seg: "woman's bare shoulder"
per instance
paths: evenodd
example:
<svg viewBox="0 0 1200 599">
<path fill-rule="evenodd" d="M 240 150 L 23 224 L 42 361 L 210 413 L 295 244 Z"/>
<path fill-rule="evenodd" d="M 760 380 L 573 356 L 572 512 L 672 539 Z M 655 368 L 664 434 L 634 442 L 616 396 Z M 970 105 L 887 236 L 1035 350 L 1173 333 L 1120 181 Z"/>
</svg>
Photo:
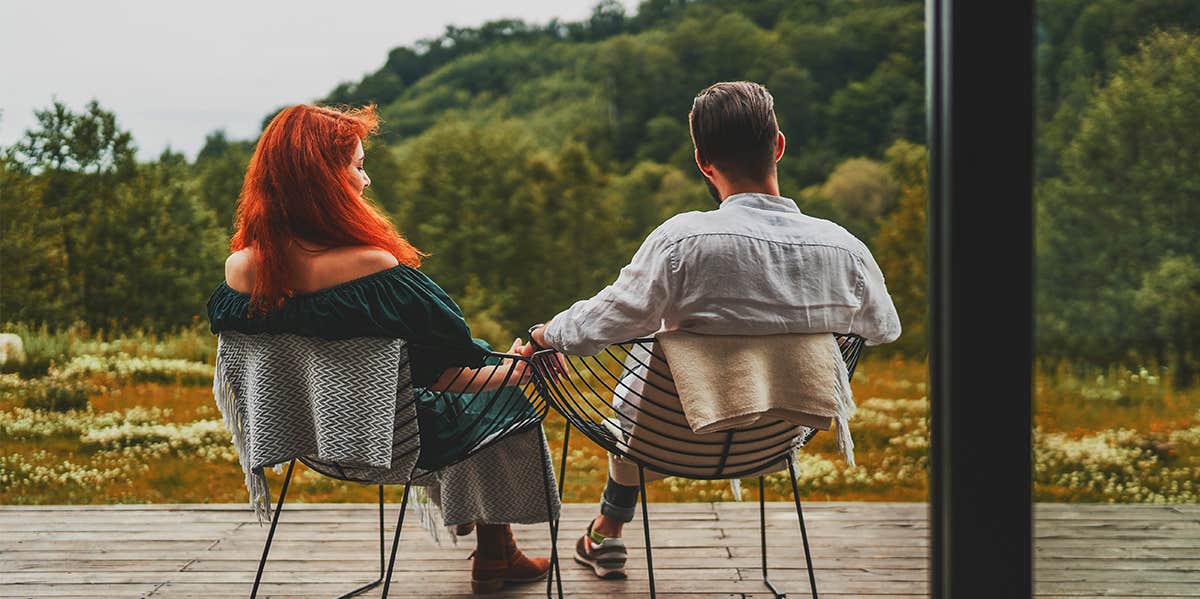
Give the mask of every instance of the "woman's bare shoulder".
<svg viewBox="0 0 1200 599">
<path fill-rule="evenodd" d="M 371 275 L 397 266 L 399 262 L 391 253 L 379 248 L 370 246 L 353 246 L 334 249 L 324 252 L 313 260 L 306 276 L 301 278 L 306 282 L 296 291 L 307 292 L 319 290 Z"/>
<path fill-rule="evenodd" d="M 231 289 L 248 294 L 253 287 L 254 275 L 253 248 L 246 248 L 233 253 L 227 257 L 225 264 L 225 282 Z"/>
<path fill-rule="evenodd" d="M 301 293 L 312 292 L 366 276 L 398 266 L 399 262 L 390 252 L 373 246 L 351 246 L 326 250 L 314 255 L 298 255 L 292 257 L 289 276 L 291 287 Z M 252 247 L 233 253 L 227 258 L 225 266 L 226 284 L 234 290 L 249 294 L 255 282 L 254 255 Z"/>
<path fill-rule="evenodd" d="M 381 270 L 392 268 L 399 265 L 399 261 L 388 251 L 377 247 L 369 246 L 356 246 L 358 247 L 341 248 L 340 255 L 331 256 L 332 260 L 340 261 L 342 266 L 361 272 L 360 276 Z"/>
</svg>

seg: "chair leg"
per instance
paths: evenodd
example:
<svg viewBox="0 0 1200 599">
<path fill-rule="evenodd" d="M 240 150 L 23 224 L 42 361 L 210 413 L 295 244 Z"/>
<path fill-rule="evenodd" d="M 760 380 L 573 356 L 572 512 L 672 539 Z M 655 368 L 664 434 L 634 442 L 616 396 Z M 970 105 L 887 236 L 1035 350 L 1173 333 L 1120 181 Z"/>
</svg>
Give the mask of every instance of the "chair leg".
<svg viewBox="0 0 1200 599">
<path fill-rule="evenodd" d="M 768 576 L 767 553 L 766 528 L 765 509 L 765 488 L 763 476 L 758 476 L 758 483 L 759 491 L 760 525 L 761 565 L 763 582 L 774 595 L 778 599 L 786 599 L 786 594 L 779 591 L 771 581 Z"/>
<path fill-rule="evenodd" d="M 384 485 L 380 484 L 378 488 L 379 526 L 379 533 L 380 549 L 379 553 L 380 563 L 380 579 L 385 575 L 384 555 L 385 557 L 385 533 L 384 510 Z"/>
<path fill-rule="evenodd" d="M 558 496 L 561 504 L 563 496 L 565 484 L 567 460 L 570 432 L 571 428 L 570 423 L 564 423 L 563 446 L 561 453 L 558 486 Z M 551 523 L 552 554 L 554 571 L 554 575 L 558 577 L 558 589 L 559 597 L 562 597 L 561 580 L 561 571 L 557 554 L 557 538 L 559 534 L 561 511 L 559 517 L 555 517 Z M 549 597 L 550 588 L 548 584 L 547 592 Z"/>
<path fill-rule="evenodd" d="M 656 592 L 654 580 L 652 554 L 652 549 L 648 516 L 646 488 L 643 467 L 639 465 L 638 470 L 640 494 L 641 494 L 642 518 L 644 533 L 648 577 L 651 599 L 656 598 Z"/>
<path fill-rule="evenodd" d="M 557 596 L 561 599 L 563 595 L 561 573 L 557 545 L 558 521 L 552 511 L 552 493 L 550 487 L 550 481 L 543 477 L 543 482 L 547 512 L 547 519 L 551 541 L 550 571 L 547 580 L 547 598 L 551 598 L 552 583 L 557 583 Z M 551 467 L 548 452 L 544 452 L 542 456 L 543 468 L 548 471 Z"/>
<path fill-rule="evenodd" d="M 406 483 L 403 495 L 396 530 L 394 534 L 393 542 L 384 582 L 381 598 L 385 599 L 388 595 L 390 584 L 392 577 L 397 551 L 402 529 L 409 496 L 410 485 Z"/>
<path fill-rule="evenodd" d="M 252 599 L 256 598 L 261 579 L 277 525 L 295 464 L 295 458 L 290 463 L 281 489 L 280 494 L 264 548 L 257 571 L 250 596 Z"/>
<path fill-rule="evenodd" d="M 790 457 L 787 461 L 792 489 L 800 527 L 810 583 L 811 594 L 813 599 L 818 599 L 815 577 L 802 510 L 794 462 Z"/>
<path fill-rule="evenodd" d="M 563 448 L 561 453 L 559 483 L 559 499 L 562 500 L 564 490 L 567 464 L 567 456 L 571 426 L 570 423 L 565 423 L 563 442 Z"/>
<path fill-rule="evenodd" d="M 385 572 L 384 560 L 385 544 L 384 503 L 384 489 L 383 485 L 379 485 L 378 492 L 379 514 L 379 542 L 380 573 L 377 579 L 340 596 L 336 599 L 347 599 L 361 594 L 377 587 L 383 583 Z"/>
</svg>

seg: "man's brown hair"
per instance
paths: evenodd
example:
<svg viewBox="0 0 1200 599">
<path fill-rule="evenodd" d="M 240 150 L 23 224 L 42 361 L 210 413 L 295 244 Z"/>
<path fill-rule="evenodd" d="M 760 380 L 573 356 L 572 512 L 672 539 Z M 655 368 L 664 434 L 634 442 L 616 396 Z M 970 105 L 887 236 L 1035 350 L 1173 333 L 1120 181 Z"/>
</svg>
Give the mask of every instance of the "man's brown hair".
<svg viewBox="0 0 1200 599">
<path fill-rule="evenodd" d="M 736 180 L 762 181 L 774 173 L 776 147 L 778 128 L 774 111 L 774 99 L 764 86 L 753 82 L 740 81 L 715 83 L 696 95 L 689 117 L 691 135 L 701 162 L 714 165 L 726 176 Z"/>
</svg>

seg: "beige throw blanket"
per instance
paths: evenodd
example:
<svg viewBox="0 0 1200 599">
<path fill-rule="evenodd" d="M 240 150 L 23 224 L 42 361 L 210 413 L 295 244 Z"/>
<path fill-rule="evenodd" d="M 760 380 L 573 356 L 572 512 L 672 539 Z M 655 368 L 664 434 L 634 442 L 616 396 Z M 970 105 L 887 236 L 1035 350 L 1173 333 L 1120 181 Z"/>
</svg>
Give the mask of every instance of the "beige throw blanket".
<svg viewBox="0 0 1200 599">
<path fill-rule="evenodd" d="M 688 424 L 695 433 L 708 433 L 748 426 L 763 418 L 788 422 L 824 430 L 831 429 L 831 420 L 836 420 L 838 448 L 843 451 L 849 464 L 854 465 L 853 446 L 848 423 L 855 409 L 846 367 L 834 337 L 829 334 L 736 335 L 701 335 L 680 331 L 657 334 L 657 341 L 665 353 Z"/>
</svg>

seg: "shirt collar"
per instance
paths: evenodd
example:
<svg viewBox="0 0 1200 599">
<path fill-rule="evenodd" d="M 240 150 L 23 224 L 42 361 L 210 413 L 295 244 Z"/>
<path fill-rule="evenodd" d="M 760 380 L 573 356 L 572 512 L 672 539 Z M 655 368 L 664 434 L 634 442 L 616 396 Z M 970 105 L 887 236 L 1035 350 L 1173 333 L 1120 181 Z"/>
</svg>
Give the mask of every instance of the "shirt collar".
<svg viewBox="0 0 1200 599">
<path fill-rule="evenodd" d="M 738 206 L 775 211 L 799 213 L 799 209 L 794 201 L 785 197 L 759 193 L 740 193 L 729 196 L 722 201 L 718 209 L 722 209 L 728 206 Z"/>
</svg>

